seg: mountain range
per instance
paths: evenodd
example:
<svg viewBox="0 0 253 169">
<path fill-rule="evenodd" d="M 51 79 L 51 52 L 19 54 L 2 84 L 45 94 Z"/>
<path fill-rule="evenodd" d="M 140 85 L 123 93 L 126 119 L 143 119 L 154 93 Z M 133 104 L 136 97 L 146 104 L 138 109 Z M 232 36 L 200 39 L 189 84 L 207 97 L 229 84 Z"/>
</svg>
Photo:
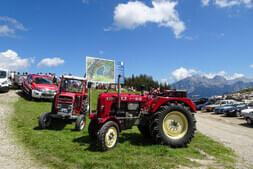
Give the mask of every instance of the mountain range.
<svg viewBox="0 0 253 169">
<path fill-rule="evenodd" d="M 172 89 L 183 90 L 187 90 L 189 98 L 190 97 L 194 95 L 198 95 L 201 97 L 209 97 L 215 95 L 221 95 L 234 92 L 237 91 L 248 88 L 253 88 L 253 79 L 249 79 L 244 77 L 231 80 L 228 80 L 222 76 L 216 76 L 213 78 L 208 78 L 204 76 L 197 75 L 195 76 L 188 77 L 184 79 L 183 79 L 172 84 L 171 87 Z"/>
</svg>

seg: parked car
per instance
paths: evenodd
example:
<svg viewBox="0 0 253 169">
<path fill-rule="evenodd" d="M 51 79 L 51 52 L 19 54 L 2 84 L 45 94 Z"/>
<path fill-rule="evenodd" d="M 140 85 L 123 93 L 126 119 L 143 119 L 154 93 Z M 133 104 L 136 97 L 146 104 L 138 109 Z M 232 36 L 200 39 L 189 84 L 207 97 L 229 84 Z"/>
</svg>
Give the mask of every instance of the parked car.
<svg viewBox="0 0 253 169">
<path fill-rule="evenodd" d="M 207 112 L 211 112 L 214 111 L 215 108 L 224 106 L 228 105 L 232 105 L 238 103 L 234 100 L 219 100 L 215 102 L 215 104 L 208 105 L 203 108 L 203 110 Z"/>
<path fill-rule="evenodd" d="M 247 122 L 248 124 L 252 125 L 253 123 L 253 108 L 252 111 L 248 111 L 248 112 L 243 114 L 243 116 Z M 249 109 L 248 108 L 248 110 L 249 110 Z"/>
<path fill-rule="evenodd" d="M 196 106 L 202 104 L 204 104 L 209 101 L 208 100 L 207 98 L 200 98 L 192 101 L 195 105 Z"/>
<path fill-rule="evenodd" d="M 241 114 L 240 112 L 241 116 L 245 117 L 245 114 L 247 114 L 251 112 L 253 112 L 253 106 L 249 105 L 249 107 L 248 105 L 246 109 L 241 110 Z"/>
<path fill-rule="evenodd" d="M 0 91 L 3 92 L 8 92 L 9 90 L 9 83 L 8 80 L 9 82 L 8 74 L 8 70 L 4 69 L 0 69 Z"/>
<path fill-rule="evenodd" d="M 40 99 L 53 99 L 56 94 L 57 90 L 57 86 L 53 83 L 53 79 L 51 78 L 53 77 L 40 75 L 31 74 L 27 76 L 27 77 L 23 82 L 22 87 L 22 91 L 27 95 L 29 99 L 35 98 Z"/>
<path fill-rule="evenodd" d="M 19 88 L 21 88 L 24 80 L 25 80 L 27 76 L 26 75 L 16 74 L 14 76 L 14 85 Z"/>
<path fill-rule="evenodd" d="M 248 106 L 245 104 L 234 104 L 236 105 L 227 106 L 223 106 L 226 108 L 222 109 L 224 110 L 220 109 L 222 113 L 223 111 L 224 115 L 229 116 L 239 117 L 240 116 L 240 112 L 241 110 L 246 108 Z"/>
<path fill-rule="evenodd" d="M 210 101 L 208 101 L 203 104 L 199 104 L 195 106 L 196 108 L 196 110 L 203 110 L 204 107 L 208 105 L 214 104 L 214 102 L 209 100 Z"/>
</svg>

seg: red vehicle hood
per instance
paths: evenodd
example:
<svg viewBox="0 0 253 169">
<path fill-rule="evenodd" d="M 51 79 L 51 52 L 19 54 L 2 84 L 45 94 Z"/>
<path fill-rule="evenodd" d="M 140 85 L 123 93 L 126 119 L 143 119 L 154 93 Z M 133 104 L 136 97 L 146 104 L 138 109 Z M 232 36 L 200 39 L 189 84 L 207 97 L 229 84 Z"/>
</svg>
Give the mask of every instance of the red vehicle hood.
<svg viewBox="0 0 253 169">
<path fill-rule="evenodd" d="M 34 87 L 41 89 L 46 89 L 53 90 L 57 90 L 57 86 L 56 85 L 52 85 L 40 84 L 34 84 Z"/>
<path fill-rule="evenodd" d="M 75 93 L 65 92 L 61 92 L 58 96 L 58 98 L 60 101 L 72 103 L 75 102 Z M 68 98 L 73 98 L 70 100 L 66 98 Z"/>
<path fill-rule="evenodd" d="M 75 93 L 67 92 L 61 92 L 60 95 L 61 96 L 71 97 L 74 98 L 75 97 Z"/>
</svg>

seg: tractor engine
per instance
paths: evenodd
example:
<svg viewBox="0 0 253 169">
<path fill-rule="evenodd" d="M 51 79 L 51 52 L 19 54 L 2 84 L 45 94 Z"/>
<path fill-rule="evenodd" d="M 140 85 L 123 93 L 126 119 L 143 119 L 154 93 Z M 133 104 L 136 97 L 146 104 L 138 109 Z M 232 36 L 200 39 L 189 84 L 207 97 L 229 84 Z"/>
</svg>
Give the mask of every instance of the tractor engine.
<svg viewBox="0 0 253 169">
<path fill-rule="evenodd" d="M 140 103 L 136 102 L 121 102 L 120 106 L 120 110 L 118 112 L 117 109 L 117 104 L 114 104 L 116 109 L 111 109 L 110 115 L 114 115 L 120 120 L 122 127 L 122 129 L 130 129 L 133 125 L 137 125 L 139 121 L 138 119 L 140 118 Z"/>
<path fill-rule="evenodd" d="M 134 125 L 138 125 L 141 114 L 141 106 L 143 103 L 142 101 L 143 97 L 139 95 L 129 94 L 121 94 L 120 97 L 121 102 L 120 103 L 120 107 L 119 111 L 117 106 L 118 97 L 116 93 L 112 93 L 108 94 L 107 93 L 103 93 L 99 95 L 98 104 L 98 110 L 97 114 L 98 118 L 104 118 L 109 116 L 113 116 L 117 118 L 120 122 L 122 127 L 122 129 L 128 129 L 132 127 Z"/>
</svg>

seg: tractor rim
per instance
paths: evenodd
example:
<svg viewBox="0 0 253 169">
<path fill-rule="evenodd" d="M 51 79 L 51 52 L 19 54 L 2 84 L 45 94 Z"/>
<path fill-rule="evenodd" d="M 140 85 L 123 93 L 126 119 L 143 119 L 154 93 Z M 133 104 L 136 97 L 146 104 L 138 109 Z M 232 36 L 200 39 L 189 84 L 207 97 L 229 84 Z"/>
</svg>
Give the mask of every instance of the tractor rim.
<svg viewBox="0 0 253 169">
<path fill-rule="evenodd" d="M 188 121 L 185 115 L 182 113 L 178 111 L 173 111 L 169 113 L 165 116 L 165 117 L 163 121 L 163 130 L 166 136 L 172 139 L 179 139 L 183 137 L 184 137 L 187 132 L 188 128 Z"/>
<path fill-rule="evenodd" d="M 117 140 L 117 129 L 113 126 L 111 127 L 110 127 L 106 133 L 105 138 L 105 142 L 107 147 L 110 148 L 114 146 Z"/>
<path fill-rule="evenodd" d="M 84 127 L 84 120 L 81 120 L 80 125 L 80 129 L 81 131 Z"/>
<path fill-rule="evenodd" d="M 49 126 L 51 121 L 51 120 L 48 116 L 48 115 L 44 117 L 43 121 L 46 126 Z"/>
</svg>

